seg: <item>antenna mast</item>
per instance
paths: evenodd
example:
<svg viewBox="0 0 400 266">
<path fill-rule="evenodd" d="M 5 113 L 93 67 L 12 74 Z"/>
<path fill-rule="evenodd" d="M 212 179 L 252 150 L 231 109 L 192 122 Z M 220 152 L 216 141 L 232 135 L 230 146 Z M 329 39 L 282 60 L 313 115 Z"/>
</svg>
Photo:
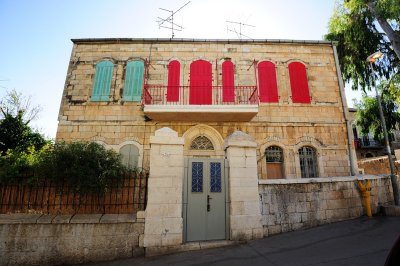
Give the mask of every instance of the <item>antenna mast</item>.
<svg viewBox="0 0 400 266">
<path fill-rule="evenodd" d="M 225 21 L 228 23 L 235 24 L 239 25 L 239 32 L 237 32 L 236 28 L 230 29 L 227 25 L 227 31 L 233 32 L 236 33 L 237 36 L 241 41 L 242 37 L 245 37 L 249 39 L 253 39 L 252 38 L 243 34 L 242 33 L 242 26 L 251 27 L 255 27 L 254 25 L 246 24 L 241 22 L 231 21 Z"/>
<path fill-rule="evenodd" d="M 170 15 L 166 18 L 156 17 L 159 19 L 156 21 L 158 24 L 159 28 L 164 28 L 171 29 L 171 38 L 174 38 L 175 34 L 174 33 L 175 29 L 177 31 L 182 31 L 182 29 L 185 29 L 182 26 L 174 23 L 174 15 L 191 2 L 189 0 L 188 2 L 175 11 L 162 8 L 159 8 L 159 9 L 170 13 Z M 164 23 L 168 24 L 165 27 Z"/>
</svg>

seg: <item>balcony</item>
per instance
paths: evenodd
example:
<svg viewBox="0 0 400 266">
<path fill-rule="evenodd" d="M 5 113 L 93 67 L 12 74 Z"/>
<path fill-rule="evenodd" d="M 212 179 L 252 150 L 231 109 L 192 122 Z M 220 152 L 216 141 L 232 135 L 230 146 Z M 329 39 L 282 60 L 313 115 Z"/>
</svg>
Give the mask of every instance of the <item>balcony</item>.
<svg viewBox="0 0 400 266">
<path fill-rule="evenodd" d="M 208 122 L 239 122 L 250 121 L 258 112 L 258 95 L 256 86 L 236 86 L 229 89 L 218 86 L 193 87 L 187 86 L 181 86 L 172 88 L 164 85 L 145 85 L 143 91 L 143 97 L 142 102 L 144 106 L 144 112 L 146 116 L 155 121 L 185 121 Z"/>
</svg>

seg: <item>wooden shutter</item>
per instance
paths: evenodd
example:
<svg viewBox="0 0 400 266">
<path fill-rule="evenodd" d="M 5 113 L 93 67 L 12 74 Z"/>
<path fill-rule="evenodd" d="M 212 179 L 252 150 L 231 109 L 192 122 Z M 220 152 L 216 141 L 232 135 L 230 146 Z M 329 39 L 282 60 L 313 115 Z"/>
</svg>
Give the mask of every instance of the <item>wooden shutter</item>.
<svg viewBox="0 0 400 266">
<path fill-rule="evenodd" d="M 299 62 L 293 62 L 289 64 L 290 85 L 291 84 L 292 99 L 293 103 L 311 103 L 311 100 L 309 92 L 306 69 L 304 65 L 305 64 L 303 64 Z"/>
<path fill-rule="evenodd" d="M 143 61 L 139 60 L 135 61 L 129 61 L 126 67 L 125 77 L 125 81 L 123 95 L 123 100 L 128 101 L 141 101 L 144 73 L 144 65 Z"/>
<path fill-rule="evenodd" d="M 203 105 L 212 104 L 212 66 L 209 62 L 202 60 L 198 60 L 191 63 L 190 68 L 190 88 L 189 103 L 194 104 Z"/>
<path fill-rule="evenodd" d="M 222 74 L 223 94 L 223 102 L 234 102 L 235 100 L 234 85 L 234 64 L 230 61 L 224 61 L 222 65 Z"/>
<path fill-rule="evenodd" d="M 278 95 L 276 75 L 276 70 L 275 66 L 276 65 L 271 62 L 267 61 L 263 61 L 258 64 L 258 76 L 259 88 L 260 102 L 278 102 Z"/>
<path fill-rule="evenodd" d="M 114 65 L 111 61 L 105 60 L 107 61 L 102 61 L 97 64 L 96 67 L 96 71 L 94 79 L 92 94 L 91 101 L 108 101 L 110 96 L 110 93 L 112 77 Z"/>
<path fill-rule="evenodd" d="M 131 144 L 126 144 L 128 145 L 124 145 L 120 150 L 120 151 L 122 162 L 125 166 L 131 169 L 137 168 L 138 164 L 139 155 L 139 151 L 137 147 L 135 145 Z"/>
<path fill-rule="evenodd" d="M 168 78 L 167 97 L 167 101 L 170 102 L 177 102 L 179 101 L 179 97 L 180 77 L 180 65 L 179 61 L 175 60 L 169 63 L 168 68 Z"/>
</svg>

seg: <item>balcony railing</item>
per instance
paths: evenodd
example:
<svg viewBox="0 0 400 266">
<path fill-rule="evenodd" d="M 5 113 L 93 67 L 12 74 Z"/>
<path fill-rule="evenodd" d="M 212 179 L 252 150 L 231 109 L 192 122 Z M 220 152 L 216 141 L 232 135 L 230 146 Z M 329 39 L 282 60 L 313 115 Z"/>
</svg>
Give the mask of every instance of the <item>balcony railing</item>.
<svg viewBox="0 0 400 266">
<path fill-rule="evenodd" d="M 145 85 L 143 93 L 143 104 L 146 105 L 258 105 L 258 95 L 256 86 L 234 86 L 233 88 L 229 88 L 221 86 L 211 86 L 211 92 L 203 88 L 190 86 L 182 86 L 176 87 L 161 85 Z M 205 101 L 194 100 L 195 97 L 190 97 L 191 90 L 197 97 L 208 100 Z M 199 94 L 199 91 L 206 93 L 207 95 Z"/>
</svg>

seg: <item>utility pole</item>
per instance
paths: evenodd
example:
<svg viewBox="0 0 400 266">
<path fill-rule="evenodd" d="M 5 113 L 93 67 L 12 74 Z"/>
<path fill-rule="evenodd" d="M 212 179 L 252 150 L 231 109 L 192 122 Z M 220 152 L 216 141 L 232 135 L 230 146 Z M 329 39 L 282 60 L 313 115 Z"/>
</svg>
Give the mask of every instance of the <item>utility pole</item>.
<svg viewBox="0 0 400 266">
<path fill-rule="evenodd" d="M 388 155 L 389 164 L 390 168 L 390 175 L 393 193 L 394 201 L 395 205 L 398 206 L 399 204 L 399 190 L 397 180 L 397 178 L 394 171 L 394 165 L 391 152 L 391 148 L 389 142 L 386 125 L 381 102 L 381 98 L 376 86 L 374 86 L 377 100 L 379 109 L 380 116 L 382 127 L 384 134 L 384 139 Z M 375 73 L 374 72 L 372 64 L 379 58 L 382 56 L 382 52 L 375 52 L 375 53 L 369 56 L 368 55 L 367 61 L 369 64 L 371 70 L 371 74 Z"/>
</svg>

